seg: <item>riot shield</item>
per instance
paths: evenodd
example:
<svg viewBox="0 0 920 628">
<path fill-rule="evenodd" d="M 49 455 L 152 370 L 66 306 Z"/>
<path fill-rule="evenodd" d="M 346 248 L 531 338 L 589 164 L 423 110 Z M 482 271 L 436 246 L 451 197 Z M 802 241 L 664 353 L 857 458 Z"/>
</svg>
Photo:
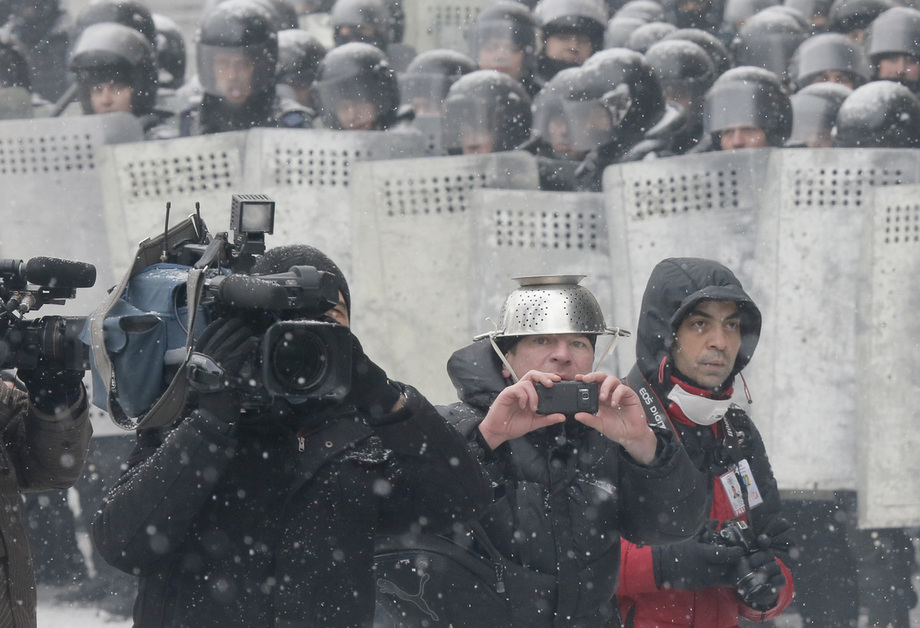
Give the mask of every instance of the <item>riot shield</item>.
<svg viewBox="0 0 920 628">
<path fill-rule="evenodd" d="M 457 399 L 444 370 L 447 360 L 453 351 L 469 342 L 482 327 L 470 328 L 470 290 L 468 278 L 474 265 L 473 250 L 474 228 L 485 212 L 473 191 L 480 188 L 538 189 L 538 177 L 535 159 L 524 152 L 358 163 L 354 168 L 352 204 L 362 208 L 362 220 L 352 220 L 354 329 L 371 356 L 380 361 L 391 377 L 414 384 L 433 401 L 447 403 Z"/>
<path fill-rule="evenodd" d="M 314 130 L 300 132 L 280 129 L 253 129 L 246 140 L 243 184 L 248 192 L 266 194 L 276 202 L 275 230 L 270 239 L 270 246 L 303 243 L 315 246 L 335 260 L 347 277 L 351 277 L 351 187 L 353 167 L 357 162 L 372 160 L 393 160 L 425 156 L 424 139 L 418 133 Z M 358 206 L 358 220 L 365 208 Z"/>
<path fill-rule="evenodd" d="M 465 32 L 474 21 L 484 3 L 484 0 L 407 0 L 403 5 L 406 17 L 406 43 L 413 45 L 419 54 L 432 49 L 446 48 L 468 54 L 468 45 L 465 39 Z"/>
<path fill-rule="evenodd" d="M 0 256 L 27 259 L 37 256 L 51 256 L 88 262 L 96 265 L 97 277 L 95 288 L 78 290 L 77 298 L 68 302 L 65 308 L 53 308 L 54 312 L 42 310 L 41 314 L 86 314 L 104 297 L 105 291 L 115 280 L 109 262 L 109 249 L 102 206 L 102 177 L 106 167 L 106 143 L 143 139 L 142 129 L 136 118 L 128 114 L 109 114 L 100 116 L 32 119 L 0 122 L 0 180 L 6 197 L 1 210 L 3 227 Z"/>
<path fill-rule="evenodd" d="M 259 191 L 240 189 L 243 178 L 243 152 L 247 132 L 243 131 L 152 142 L 133 143 L 108 148 L 107 170 L 103 175 L 105 218 L 110 243 L 112 264 L 116 278 L 120 277 L 133 261 L 138 243 L 147 238 L 163 233 L 166 226 L 166 205 L 170 203 L 170 224 L 175 224 L 196 211 L 195 204 L 199 203 L 202 215 L 211 232 L 228 231 L 231 197 L 234 192 L 254 193 Z"/>
<path fill-rule="evenodd" d="M 920 334 L 920 320 L 916 314 L 920 301 L 920 290 L 916 280 L 920 271 L 920 185 L 877 188 L 865 194 L 866 220 L 863 225 L 863 241 L 856 278 L 858 308 L 856 320 L 856 363 L 858 371 L 852 390 L 856 400 L 855 413 L 858 462 L 859 527 L 914 527 L 920 522 L 920 436 L 913 413 L 920 403 L 920 356 L 916 344 Z"/>
<path fill-rule="evenodd" d="M 865 216 L 872 212 L 870 191 L 875 187 L 897 186 L 918 181 L 918 151 L 870 149 L 798 149 L 773 152 L 757 226 L 756 272 L 750 291 L 763 312 L 763 332 L 749 370 L 757 425 L 763 435 L 780 488 L 808 491 L 854 490 L 857 486 L 856 394 L 864 376 L 863 363 L 856 360 L 857 298 L 870 287 L 857 281 L 861 265 L 860 238 Z"/>
</svg>

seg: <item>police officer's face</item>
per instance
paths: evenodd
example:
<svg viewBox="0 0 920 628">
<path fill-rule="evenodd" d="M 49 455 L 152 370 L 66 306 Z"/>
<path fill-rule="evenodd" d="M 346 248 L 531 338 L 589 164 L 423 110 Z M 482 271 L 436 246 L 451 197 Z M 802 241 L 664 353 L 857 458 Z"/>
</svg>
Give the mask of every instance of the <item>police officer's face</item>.
<svg viewBox="0 0 920 628">
<path fill-rule="evenodd" d="M 214 55 L 214 74 L 217 87 L 221 97 L 233 104 L 243 104 L 248 100 L 252 92 L 252 81 L 255 64 L 245 53 L 234 51 L 217 51 Z"/>
<path fill-rule="evenodd" d="M 840 84 L 845 86 L 851 89 L 855 89 L 856 86 L 852 76 L 845 72 L 834 70 L 829 70 L 819 74 L 812 82 L 813 83 L 826 82 Z"/>
<path fill-rule="evenodd" d="M 768 146 L 767 138 L 764 131 L 758 127 L 735 127 L 721 132 L 720 139 L 720 145 L 722 150 L 731 150 L 749 148 L 760 148 Z"/>
<path fill-rule="evenodd" d="M 594 355 L 594 348 L 588 337 L 582 334 L 546 334 L 548 335 L 525 336 L 510 350 L 506 357 L 518 378 L 532 370 L 559 375 L 564 380 L 574 380 L 575 375 L 590 373 L 593 367 Z M 507 367 L 503 367 L 503 377 L 510 377 Z"/>
<path fill-rule="evenodd" d="M 376 122 L 376 109 L 373 103 L 360 100 L 350 99 L 345 99 L 338 102 L 335 106 L 335 112 L 342 129 L 347 130 L 372 130 Z"/>
<path fill-rule="evenodd" d="M 462 154 L 483 154 L 492 153 L 494 149 L 494 143 L 492 135 L 488 130 L 482 129 L 468 129 L 463 134 L 460 139 Z"/>
<path fill-rule="evenodd" d="M 517 80 L 521 78 L 524 57 L 524 53 L 511 40 L 494 38 L 485 41 L 479 51 L 479 67 L 483 70 L 496 70 L 504 73 Z"/>
<path fill-rule="evenodd" d="M 132 103 L 133 89 L 125 84 L 113 82 L 106 82 L 93 85 L 90 90 L 90 103 L 93 114 L 99 114 L 117 112 L 132 113 Z"/>
<path fill-rule="evenodd" d="M 548 36 L 545 43 L 545 56 L 551 59 L 579 65 L 584 63 L 593 53 L 593 47 L 590 39 L 586 34 L 574 33 L 561 33 Z"/>
<path fill-rule="evenodd" d="M 881 58 L 878 62 L 878 78 L 897 81 L 912 82 L 916 82 L 920 81 L 920 62 L 912 56 L 904 54 L 892 54 Z"/>
<path fill-rule="evenodd" d="M 678 371 L 702 387 L 714 389 L 722 385 L 729 376 L 734 367 L 741 341 L 741 321 L 737 304 L 731 301 L 701 301 L 685 318 L 677 331 L 673 354 L 674 364 Z"/>
</svg>

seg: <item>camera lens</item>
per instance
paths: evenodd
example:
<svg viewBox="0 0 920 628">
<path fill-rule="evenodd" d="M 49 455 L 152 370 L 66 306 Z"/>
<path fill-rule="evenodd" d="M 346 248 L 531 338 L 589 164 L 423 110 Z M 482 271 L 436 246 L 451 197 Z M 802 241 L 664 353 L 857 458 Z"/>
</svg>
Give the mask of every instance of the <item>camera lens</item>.
<svg viewBox="0 0 920 628">
<path fill-rule="evenodd" d="M 321 338 L 308 329 L 290 329 L 285 331 L 272 348 L 271 366 L 275 380 L 289 392 L 302 392 L 310 390 L 323 382 L 328 369 L 328 359 L 325 346 Z"/>
</svg>

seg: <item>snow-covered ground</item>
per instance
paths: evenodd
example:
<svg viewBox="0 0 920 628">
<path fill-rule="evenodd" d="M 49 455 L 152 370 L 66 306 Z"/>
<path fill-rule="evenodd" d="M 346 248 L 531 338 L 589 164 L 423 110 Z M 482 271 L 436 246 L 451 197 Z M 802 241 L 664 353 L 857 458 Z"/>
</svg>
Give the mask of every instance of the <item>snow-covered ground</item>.
<svg viewBox="0 0 920 628">
<path fill-rule="evenodd" d="M 105 610 L 89 606 L 84 603 L 68 603 L 59 601 L 56 597 L 58 590 L 39 585 L 38 592 L 37 623 L 38 628 L 131 628 L 133 623 L 130 618 L 114 617 Z"/>
</svg>

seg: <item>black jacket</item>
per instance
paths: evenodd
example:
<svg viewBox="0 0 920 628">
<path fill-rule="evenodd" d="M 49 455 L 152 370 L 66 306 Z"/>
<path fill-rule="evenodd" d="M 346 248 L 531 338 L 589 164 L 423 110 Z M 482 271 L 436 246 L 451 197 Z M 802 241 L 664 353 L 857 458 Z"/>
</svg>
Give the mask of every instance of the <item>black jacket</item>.
<svg viewBox="0 0 920 628">
<path fill-rule="evenodd" d="M 194 413 L 171 430 L 141 430 L 128 469 L 106 499 L 93 522 L 93 536 L 100 554 L 115 567 L 141 577 L 134 613 L 135 627 L 203 628 L 302 627 L 371 627 L 374 609 L 373 543 L 376 534 L 399 534 L 414 530 L 438 532 L 454 521 L 472 518 L 491 495 L 482 469 L 458 435 L 414 389 L 406 387 L 407 405 L 386 418 L 388 424 L 372 427 L 345 405 L 311 433 L 299 436 L 275 420 L 231 427 L 211 415 Z"/>
<path fill-rule="evenodd" d="M 483 454 L 500 496 L 479 520 L 492 543 L 504 557 L 526 569 L 505 579 L 516 626 L 620 626 L 612 599 L 617 586 L 620 535 L 640 543 L 673 543 L 690 537 L 700 528 L 708 505 L 704 481 L 670 433 L 660 432 L 659 455 L 652 465 L 642 466 L 631 459 L 619 445 L 584 425 L 564 425 L 538 430 Z M 478 427 L 496 396 L 507 384 L 501 375 L 499 360 L 486 339 L 455 352 L 447 368 L 463 402 L 442 409 L 450 422 L 475 443 Z"/>
</svg>

